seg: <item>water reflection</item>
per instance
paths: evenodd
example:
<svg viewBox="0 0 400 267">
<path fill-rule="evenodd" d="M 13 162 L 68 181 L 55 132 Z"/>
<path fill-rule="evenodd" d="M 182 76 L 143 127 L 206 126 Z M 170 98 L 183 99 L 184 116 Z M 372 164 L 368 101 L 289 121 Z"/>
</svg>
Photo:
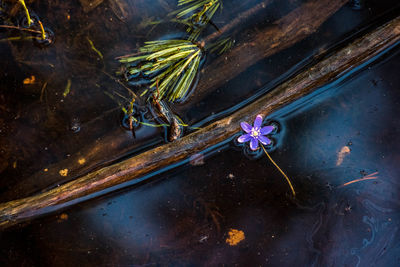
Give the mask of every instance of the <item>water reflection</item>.
<svg viewBox="0 0 400 267">
<path fill-rule="evenodd" d="M 115 57 L 130 53 L 146 41 L 168 36 L 182 35 L 185 31 L 177 25 L 164 23 L 156 27 L 145 27 L 149 22 L 162 19 L 174 8 L 176 1 L 150 1 L 145 0 L 111 1 L 94 1 L 100 5 L 93 5 L 93 1 L 80 0 L 72 2 L 32 1 L 30 7 L 56 35 L 56 41 L 48 47 L 41 49 L 28 42 L 10 43 L 0 42 L 0 50 L 3 56 L 0 68 L 0 135 L 0 171 L 1 175 L 0 200 L 4 201 L 23 197 L 74 178 L 100 166 L 142 151 L 163 141 L 163 130 L 143 126 L 133 139 L 131 133 L 120 127 L 120 107 L 115 99 L 110 98 L 108 94 L 116 93 L 126 96 L 126 90 L 111 77 L 119 67 Z M 305 63 L 305 59 L 355 32 L 361 27 L 372 24 L 378 17 L 399 4 L 392 0 L 366 2 L 367 7 L 359 11 L 353 11 L 350 6 L 345 6 L 323 25 L 320 30 L 309 38 L 278 54 L 261 61 L 219 89 L 215 87 L 210 95 L 192 102 L 179 113 L 185 122 L 191 124 L 204 118 L 213 119 L 214 114 L 232 107 L 253 95 L 267 83 L 271 84 L 281 81 L 285 73 L 296 71 Z M 262 30 L 306 1 L 272 1 L 264 11 L 253 16 L 231 32 L 237 42 L 246 42 L 248 34 Z M 215 23 L 220 27 L 230 22 L 240 13 L 262 1 L 256 0 L 241 1 L 224 1 L 224 11 L 215 15 Z M 32 76 L 36 79 L 34 84 L 22 84 L 25 79 Z M 67 178 L 59 175 L 59 170 L 69 169 Z M 3 29 L 0 33 L 7 38 L 8 32 Z M 211 27 L 205 34 L 209 34 L 216 30 Z M 208 57 L 206 65 L 216 58 Z M 70 80 L 70 93 L 65 92 Z M 83 157 L 86 164 L 78 163 Z"/>
<path fill-rule="evenodd" d="M 45 262 L 49 265 L 71 264 L 88 265 L 200 265 L 207 266 L 221 264 L 288 266 L 396 266 L 400 264 L 400 230 L 400 189 L 398 161 L 400 119 L 396 116 L 400 111 L 399 77 L 397 71 L 400 67 L 400 55 L 398 51 L 342 83 L 307 101 L 305 105 L 294 105 L 275 114 L 273 118 L 283 123 L 282 141 L 271 155 L 292 179 L 298 195 L 298 200 L 291 200 L 289 188 L 279 173 L 264 156 L 255 160 L 248 160 L 240 149 L 230 148 L 216 152 L 213 156 L 204 159 L 205 165 L 186 166 L 170 172 L 149 182 L 75 207 L 33 222 L 27 226 L 11 229 L 1 234 L 1 257 L 9 266 L 24 262 L 32 265 Z M 376 179 L 357 182 L 343 186 L 347 182 L 375 172 Z M 243 234 L 234 245 L 226 242 L 231 231 Z M 344 145 L 350 148 L 339 165 L 338 154 Z"/>
</svg>

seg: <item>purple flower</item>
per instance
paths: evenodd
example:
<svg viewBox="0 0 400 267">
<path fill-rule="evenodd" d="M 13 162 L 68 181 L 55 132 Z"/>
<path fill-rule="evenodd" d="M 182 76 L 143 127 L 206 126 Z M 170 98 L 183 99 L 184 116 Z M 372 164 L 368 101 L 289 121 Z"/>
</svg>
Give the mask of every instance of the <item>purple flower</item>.
<svg viewBox="0 0 400 267">
<path fill-rule="evenodd" d="M 254 122 L 253 127 L 246 122 L 241 122 L 241 124 L 240 124 L 242 128 L 246 133 L 247 134 L 242 135 L 237 139 L 239 143 L 242 143 L 250 141 L 250 148 L 253 150 L 257 150 L 259 145 L 258 142 L 260 142 L 264 145 L 268 145 L 272 142 L 271 141 L 268 137 L 264 136 L 270 133 L 274 130 L 274 126 L 266 126 L 261 128 L 262 124 L 263 118 L 261 115 L 257 115 L 257 116 Z"/>
</svg>

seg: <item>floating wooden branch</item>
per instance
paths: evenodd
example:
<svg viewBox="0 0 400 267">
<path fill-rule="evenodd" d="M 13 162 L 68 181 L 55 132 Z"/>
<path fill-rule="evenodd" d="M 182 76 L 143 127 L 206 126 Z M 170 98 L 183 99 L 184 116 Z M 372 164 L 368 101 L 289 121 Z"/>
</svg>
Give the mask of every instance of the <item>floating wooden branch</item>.
<svg viewBox="0 0 400 267">
<path fill-rule="evenodd" d="M 229 116 L 213 123 L 206 127 L 182 138 L 178 141 L 160 146 L 121 162 L 98 170 L 53 189 L 33 196 L 0 204 L 0 226 L 4 228 L 55 209 L 77 203 L 89 195 L 133 179 L 137 179 L 152 172 L 180 162 L 191 156 L 215 145 L 229 138 L 240 130 L 239 122 L 244 121 L 249 121 L 259 114 L 266 116 L 286 105 L 299 99 L 325 84 L 336 79 L 344 74 L 377 55 L 381 52 L 400 41 L 400 16 L 355 41 L 289 80 L 249 105 Z"/>
<path fill-rule="evenodd" d="M 267 7 L 272 1 L 273 0 L 264 0 L 264 1 L 256 5 L 248 10 L 243 12 L 236 16 L 237 17 L 224 26 L 218 31 L 216 31 L 205 38 L 204 37 L 204 42 L 207 43 L 211 42 L 222 35 L 227 33 L 234 29 L 249 18 Z"/>
<path fill-rule="evenodd" d="M 215 89 L 220 87 L 259 61 L 294 45 L 307 37 L 313 33 L 333 14 L 349 1 L 347 0 L 317 0 L 305 3 L 282 18 L 272 23 L 270 27 L 256 33 L 242 43 L 237 44 L 231 51 L 218 58 L 205 68 L 201 75 L 205 79 L 201 79 L 193 92 L 188 97 L 184 103 L 175 107 L 179 111 L 186 110 L 195 103 L 200 101 L 208 94 Z M 260 10 L 263 6 L 258 5 L 242 14 L 243 18 Z M 215 33 L 206 38 L 206 40 L 213 39 L 219 33 Z M 233 20 L 231 25 L 237 25 L 241 20 Z M 229 24 L 221 30 L 227 31 L 230 27 Z"/>
<path fill-rule="evenodd" d="M 247 68 L 263 58 L 274 54 L 300 41 L 313 32 L 347 1 L 341 0 L 319 0 L 306 3 L 279 20 L 274 22 L 271 27 L 261 32 L 252 33 L 243 43 L 239 43 L 237 47 L 228 52 L 204 69 L 203 77 L 200 81 L 193 94 L 189 96 L 189 100 L 182 104 L 175 105 L 174 109 L 183 113 L 194 104 L 219 86 L 234 78 Z M 96 142 L 81 149 L 81 155 L 84 155 L 88 164 L 83 166 L 77 163 L 79 158 L 72 156 L 67 159 L 48 166 L 49 171 L 45 173 L 41 171 L 14 185 L 6 192 L 1 195 L 2 199 L 10 200 L 16 195 L 25 197 L 54 184 L 64 183 L 66 179 L 61 180 L 58 171 L 67 167 L 69 171 L 68 179 L 79 176 L 93 169 L 93 162 L 100 162 L 99 155 L 108 154 L 109 148 Z M 266 9 L 272 0 L 265 0 L 248 10 L 238 14 L 236 18 L 214 33 L 209 35 L 204 39 L 204 43 L 211 43 L 224 34 L 230 33 L 234 29 L 238 29 L 246 20 Z M 102 139 L 102 143 L 110 144 L 114 151 L 119 151 L 121 155 L 136 147 L 116 133 L 108 133 Z M 226 57 L 230 64 L 224 62 Z M 248 57 L 252 57 L 252 61 L 248 61 Z"/>
</svg>

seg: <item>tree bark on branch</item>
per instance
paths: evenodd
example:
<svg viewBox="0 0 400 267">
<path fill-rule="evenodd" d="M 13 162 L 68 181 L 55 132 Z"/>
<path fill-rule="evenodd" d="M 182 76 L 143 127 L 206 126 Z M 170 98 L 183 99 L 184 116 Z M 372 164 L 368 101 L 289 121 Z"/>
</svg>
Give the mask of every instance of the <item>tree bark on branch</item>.
<svg viewBox="0 0 400 267">
<path fill-rule="evenodd" d="M 220 87 L 259 61 L 294 45 L 312 34 L 332 15 L 348 2 L 348 0 L 315 0 L 305 3 L 282 18 L 272 23 L 272 25 L 261 31 L 256 33 L 242 43 L 237 44 L 231 51 L 218 58 L 205 68 L 202 72 L 201 76 L 208 79 L 201 79 L 193 91 L 187 98 L 184 103 L 176 105 L 174 108 L 178 111 L 186 110 L 195 103 L 200 101 L 213 90 Z M 246 13 L 254 13 L 263 7 L 258 5 L 253 9 L 243 13 L 244 18 Z M 205 39 L 215 38 L 215 36 L 211 35 Z"/>
<path fill-rule="evenodd" d="M 175 105 L 174 109 L 183 113 L 213 90 L 232 79 L 263 58 L 274 54 L 300 41 L 312 33 L 348 0 L 310 0 L 274 23 L 269 27 L 260 32 L 253 32 L 250 37 L 230 51 L 217 59 L 204 69 L 203 76 L 195 90 L 186 103 Z M 101 162 L 100 155 L 108 154 L 109 148 L 100 144 L 90 144 L 80 149 L 89 164 L 82 166 L 74 156 L 46 167 L 50 170 L 46 173 L 38 172 L 14 185 L 6 192 L 1 195 L 1 199 L 11 200 L 16 195 L 26 197 L 42 189 L 47 188 L 54 184 L 58 184 L 87 173 L 93 169 L 93 162 Z M 274 0 L 264 0 L 240 14 L 221 29 L 209 35 L 204 40 L 205 44 L 214 41 L 220 36 L 241 28 L 240 25 L 253 16 L 262 12 Z M 114 151 L 118 150 L 122 156 L 123 151 L 131 151 L 135 147 L 126 139 L 121 138 L 119 134 L 108 133 L 102 139 L 102 143 L 106 143 L 112 146 Z M 67 167 L 69 171 L 69 176 L 61 181 L 58 171 Z"/>
<path fill-rule="evenodd" d="M 362 64 L 400 41 L 400 16 L 358 39 L 307 69 L 288 81 L 280 85 L 259 99 L 231 115 L 193 133 L 188 135 L 177 141 L 160 146 L 121 162 L 95 171 L 51 190 L 29 197 L 0 204 L 0 227 L 5 228 L 14 224 L 51 211 L 82 201 L 90 195 L 131 180 L 138 179 L 153 172 L 183 161 L 191 156 L 226 140 L 239 131 L 241 121 L 250 121 L 258 114 L 266 116 L 288 104 L 293 102 L 343 75 L 347 72 Z"/>
</svg>

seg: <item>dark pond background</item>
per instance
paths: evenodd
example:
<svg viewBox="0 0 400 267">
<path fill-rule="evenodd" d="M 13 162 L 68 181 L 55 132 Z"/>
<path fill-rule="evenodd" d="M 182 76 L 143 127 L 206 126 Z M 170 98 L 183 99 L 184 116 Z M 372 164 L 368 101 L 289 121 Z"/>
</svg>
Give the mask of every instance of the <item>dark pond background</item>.
<svg viewBox="0 0 400 267">
<path fill-rule="evenodd" d="M 223 147 L 217 147 L 211 155 L 205 155 L 204 164 L 186 166 L 155 176 L 140 184 L 7 230 L 0 234 L 0 262 L 2 266 L 139 265 L 197 265 L 344 266 L 400 266 L 400 242 L 399 161 L 400 103 L 399 50 L 394 48 L 345 79 L 322 88 L 316 93 L 272 115 L 281 124 L 281 130 L 276 136 L 277 146 L 271 155 L 290 177 L 299 196 L 293 201 L 287 183 L 266 157 L 251 159 L 231 143 Z M 167 24 L 156 27 L 143 27 L 143 21 L 161 18 L 174 7 L 174 1 L 106 1 L 86 14 L 79 2 L 38 1 L 30 6 L 56 34 L 55 44 L 41 50 L 30 42 L 0 43 L 2 62 L 0 66 L 0 200 L 5 201 L 26 196 L 75 177 L 92 169 L 142 151 L 163 142 L 163 129 L 143 127 L 136 132 L 136 139 L 120 125 L 121 108 L 108 94 L 128 96 L 126 90 L 106 74 L 113 75 L 118 66 L 113 58 L 131 52 L 145 41 L 182 33 L 182 29 Z M 219 117 L 218 113 L 233 107 L 258 92 L 267 90 L 275 83 L 301 67 L 316 53 L 339 43 L 367 27 L 373 27 L 399 14 L 397 1 L 364 1 L 361 10 L 356 10 L 350 3 L 338 11 L 314 34 L 294 46 L 256 64 L 238 77 L 201 99 L 196 99 L 190 109 L 179 114 L 188 124 Z M 288 13 L 305 1 L 274 1 L 264 14 L 257 15 L 238 28 L 234 38 L 240 40 Z M 224 10 L 214 18 L 217 25 L 222 25 L 260 1 L 225 1 Z M 244 232 L 244 239 L 234 246 L 226 242 L 232 229 Z M 377 178 L 339 187 L 345 183 L 371 174 Z M 103 60 L 89 47 L 88 37 L 104 56 Z M 127 3 L 129 12 L 123 16 L 118 12 L 120 3 Z M 33 74 L 37 83 L 24 85 L 23 80 Z M 69 79 L 71 83 L 71 93 L 62 96 Z M 63 168 L 70 170 L 66 178 L 57 173 Z M 4 38 L 16 33 L 1 30 L 0 35 Z"/>
</svg>

